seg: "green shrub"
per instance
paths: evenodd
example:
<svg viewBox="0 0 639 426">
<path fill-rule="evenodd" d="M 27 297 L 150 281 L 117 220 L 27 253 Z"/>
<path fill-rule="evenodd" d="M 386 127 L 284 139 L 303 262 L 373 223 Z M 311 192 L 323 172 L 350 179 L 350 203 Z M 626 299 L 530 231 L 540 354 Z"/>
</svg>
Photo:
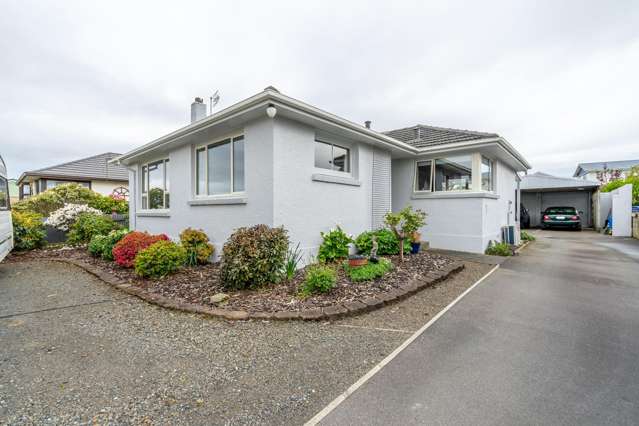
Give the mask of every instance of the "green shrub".
<svg viewBox="0 0 639 426">
<path fill-rule="evenodd" d="M 602 186 L 600 189 L 601 192 L 610 192 L 623 186 L 627 184 L 632 184 L 632 201 L 633 205 L 639 205 L 639 176 L 635 175 L 631 175 L 624 179 L 618 179 L 610 182 Z"/>
<path fill-rule="evenodd" d="M 385 217 L 385 223 L 392 231 L 396 236 L 398 240 L 398 249 L 401 261 L 403 261 L 403 257 L 404 251 L 399 249 L 400 246 L 403 247 L 405 241 L 410 239 L 419 229 L 425 225 L 426 213 L 419 209 L 413 210 L 411 206 L 407 206 L 397 213 L 388 212 Z"/>
<path fill-rule="evenodd" d="M 187 257 L 186 250 L 181 246 L 171 241 L 161 240 L 151 245 L 138 253 L 135 259 L 135 273 L 143 277 L 162 277 L 176 271 L 185 264 Z"/>
<path fill-rule="evenodd" d="M 26 212 L 12 211 L 12 215 L 14 246 L 15 250 L 30 250 L 38 248 L 44 245 L 46 233 L 44 229 L 44 225 L 42 220 L 42 216 L 36 213 Z"/>
<path fill-rule="evenodd" d="M 335 230 L 333 229 L 326 233 L 322 232 L 321 233 L 323 240 L 319 248 L 318 255 L 319 261 L 323 263 L 328 262 L 333 262 L 347 257 L 349 253 L 349 244 L 353 242 L 352 238 L 347 235 L 338 225 Z"/>
<path fill-rule="evenodd" d="M 369 263 L 365 265 L 357 267 L 349 267 L 347 262 L 346 265 L 346 272 L 350 279 L 355 282 L 368 281 L 380 278 L 393 268 L 392 262 L 388 259 L 380 258 L 378 263 Z"/>
<path fill-rule="evenodd" d="M 259 287 L 279 280 L 286 258 L 289 241 L 287 232 L 283 227 L 273 228 L 262 224 L 247 228 L 239 228 L 232 234 L 224 245 L 220 273 L 224 285 L 229 288 L 241 289 Z"/>
<path fill-rule="evenodd" d="M 336 282 L 336 272 L 332 267 L 325 265 L 312 265 L 307 270 L 305 279 L 301 287 L 301 295 L 305 297 L 318 293 L 325 293 L 331 290 L 334 286 Z"/>
<path fill-rule="evenodd" d="M 71 225 L 67 240 L 68 243 L 74 245 L 87 243 L 96 235 L 106 235 L 113 230 L 119 230 L 120 226 L 107 216 L 88 213 L 84 213 L 79 215 L 77 219 L 73 225 Z"/>
<path fill-rule="evenodd" d="M 493 244 L 492 240 L 485 252 L 485 254 L 489 255 L 502 256 L 512 256 L 513 252 L 509 244 L 505 243 L 499 243 Z"/>
<path fill-rule="evenodd" d="M 363 232 L 355 240 L 355 244 L 359 252 L 364 254 L 369 255 L 372 248 L 372 237 L 376 235 L 378 244 L 378 255 L 394 255 L 399 253 L 399 242 L 395 234 L 389 229 L 379 229 L 379 230 Z M 411 248 L 410 241 L 405 240 L 404 245 L 404 253 L 410 252 Z"/>
<path fill-rule="evenodd" d="M 128 202 L 121 200 L 117 200 L 109 196 L 104 196 L 87 188 L 82 185 L 75 183 L 71 183 L 54 187 L 41 193 L 15 203 L 12 208 L 16 211 L 23 212 L 27 211 L 34 212 L 46 217 L 66 204 L 86 204 L 101 211 L 106 214 L 110 214 L 115 209 L 117 213 L 124 214 L 128 214 Z"/>
<path fill-rule="evenodd" d="M 112 251 L 114 246 L 129 232 L 123 229 L 121 230 L 114 230 L 105 235 L 95 235 L 92 237 L 88 246 L 88 250 L 93 256 L 100 257 L 105 260 L 111 261 L 114 259 Z"/>
<path fill-rule="evenodd" d="M 527 232 L 522 230 L 520 234 L 520 237 L 522 241 L 535 241 L 536 238 L 531 234 Z"/>
<path fill-rule="evenodd" d="M 210 257 L 214 252 L 214 247 L 211 243 L 210 245 L 208 236 L 201 230 L 195 230 L 187 227 L 180 235 L 180 240 L 187 253 L 187 264 L 193 266 L 197 264 L 204 264 L 208 263 Z"/>
</svg>

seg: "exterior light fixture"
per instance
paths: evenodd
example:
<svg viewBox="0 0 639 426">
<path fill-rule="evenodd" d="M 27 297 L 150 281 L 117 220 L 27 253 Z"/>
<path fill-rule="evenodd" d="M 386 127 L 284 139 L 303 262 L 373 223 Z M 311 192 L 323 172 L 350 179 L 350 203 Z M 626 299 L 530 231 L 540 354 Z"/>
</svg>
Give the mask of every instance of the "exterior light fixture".
<svg viewBox="0 0 639 426">
<path fill-rule="evenodd" d="M 272 119 L 273 118 L 276 116 L 277 112 L 277 110 L 273 104 L 269 104 L 269 105 L 266 110 L 266 113 L 268 117 Z"/>
</svg>

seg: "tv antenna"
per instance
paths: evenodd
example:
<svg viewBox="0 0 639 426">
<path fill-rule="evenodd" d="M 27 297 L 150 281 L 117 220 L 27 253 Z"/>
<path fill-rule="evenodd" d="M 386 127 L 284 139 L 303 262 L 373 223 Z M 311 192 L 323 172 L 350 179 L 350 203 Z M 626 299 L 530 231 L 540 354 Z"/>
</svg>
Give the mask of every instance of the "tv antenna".
<svg viewBox="0 0 639 426">
<path fill-rule="evenodd" d="M 217 105 L 220 99 L 219 91 L 217 89 L 210 98 L 210 115 L 212 115 L 213 107 Z"/>
</svg>

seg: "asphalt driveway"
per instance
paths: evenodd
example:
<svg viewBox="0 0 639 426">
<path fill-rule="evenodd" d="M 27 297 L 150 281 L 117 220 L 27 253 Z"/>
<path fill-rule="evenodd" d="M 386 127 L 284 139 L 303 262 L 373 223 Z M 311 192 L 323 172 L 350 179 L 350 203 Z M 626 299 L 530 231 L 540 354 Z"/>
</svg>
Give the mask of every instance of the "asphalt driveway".
<svg viewBox="0 0 639 426">
<path fill-rule="evenodd" d="M 617 240 L 590 232 L 541 231 L 537 233 L 538 241 L 524 250 L 523 254 L 504 263 L 498 271 L 478 286 L 379 372 L 327 416 L 321 424 L 341 425 L 354 424 L 466 424 L 470 425 L 495 424 L 638 424 L 639 417 L 639 265 L 637 240 Z"/>
</svg>

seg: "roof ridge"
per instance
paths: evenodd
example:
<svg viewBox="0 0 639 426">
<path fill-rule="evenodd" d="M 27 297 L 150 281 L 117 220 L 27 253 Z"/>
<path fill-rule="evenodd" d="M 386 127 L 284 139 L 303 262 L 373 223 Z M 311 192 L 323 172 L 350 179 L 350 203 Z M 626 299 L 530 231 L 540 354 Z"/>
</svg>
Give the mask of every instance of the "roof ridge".
<svg viewBox="0 0 639 426">
<path fill-rule="evenodd" d="M 440 130 L 466 133 L 474 135 L 493 136 L 498 136 L 498 134 L 497 133 L 476 131 L 465 129 L 460 129 L 444 127 L 435 126 L 429 125 L 419 124 L 415 127 L 419 126 L 436 130 Z"/>
<path fill-rule="evenodd" d="M 47 167 L 28 171 L 24 172 L 24 173 L 45 171 L 51 169 L 76 163 L 92 159 L 103 156 L 110 155 L 117 156 L 121 155 L 121 154 L 110 152 L 107 152 L 103 153 L 83 158 L 62 163 Z"/>
</svg>

